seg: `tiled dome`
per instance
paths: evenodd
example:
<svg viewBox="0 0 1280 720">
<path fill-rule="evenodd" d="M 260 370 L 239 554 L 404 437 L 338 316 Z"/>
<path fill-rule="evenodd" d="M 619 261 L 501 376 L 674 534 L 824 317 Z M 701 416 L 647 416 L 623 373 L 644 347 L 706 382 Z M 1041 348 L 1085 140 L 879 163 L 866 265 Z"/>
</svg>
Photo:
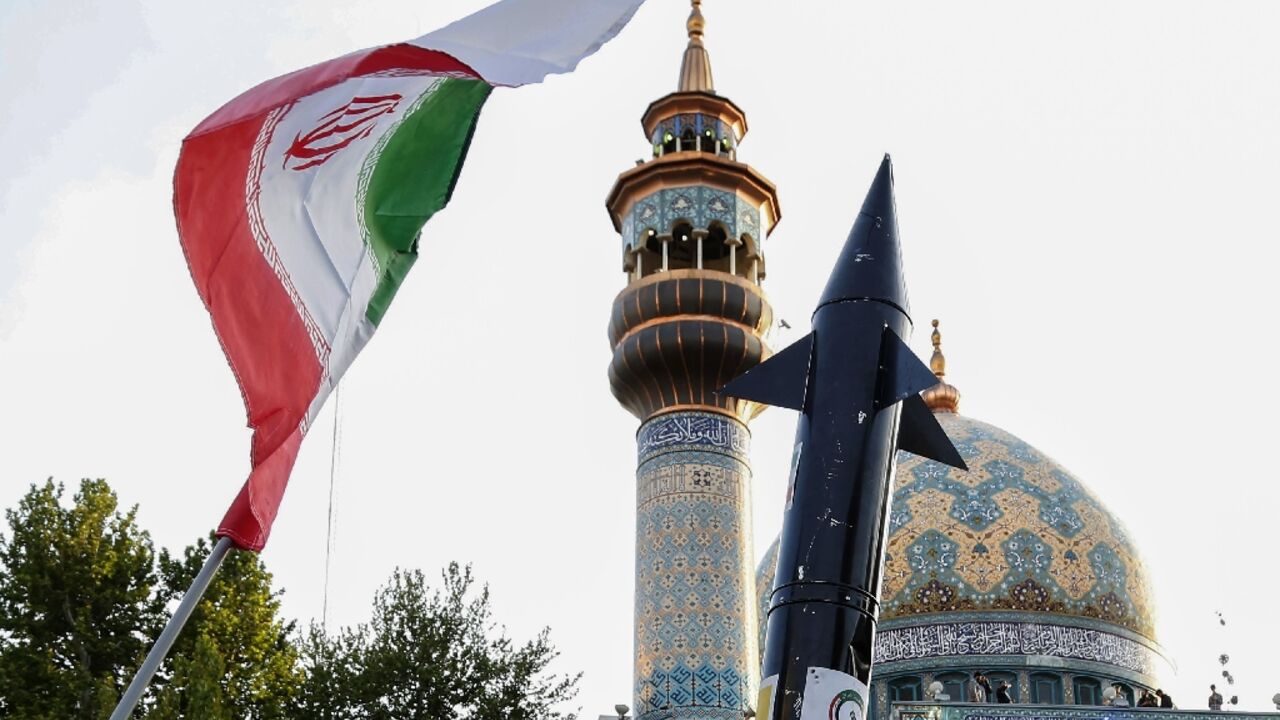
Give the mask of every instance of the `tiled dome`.
<svg viewBox="0 0 1280 720">
<path fill-rule="evenodd" d="M 935 415 L 971 469 L 968 473 L 904 452 L 899 453 L 882 591 L 881 621 L 926 614 L 972 611 L 1016 611 L 1074 616 L 1116 625 L 1154 640 L 1154 622 L 1150 588 L 1140 557 L 1119 520 L 1074 476 L 1026 442 L 994 426 L 945 411 Z M 771 588 L 777 551 L 772 546 L 759 567 L 758 582 L 763 607 Z"/>
<path fill-rule="evenodd" d="M 900 454 L 886 557 L 881 618 L 886 620 L 925 613 L 959 610 L 1015 610 L 1080 616 L 1113 623 L 1155 640 L 1150 588 L 1140 557 L 1119 520 L 1069 472 L 1025 442 L 999 428 L 954 414 L 940 413 L 936 416 L 972 470 L 966 473 L 905 453 Z"/>
</svg>

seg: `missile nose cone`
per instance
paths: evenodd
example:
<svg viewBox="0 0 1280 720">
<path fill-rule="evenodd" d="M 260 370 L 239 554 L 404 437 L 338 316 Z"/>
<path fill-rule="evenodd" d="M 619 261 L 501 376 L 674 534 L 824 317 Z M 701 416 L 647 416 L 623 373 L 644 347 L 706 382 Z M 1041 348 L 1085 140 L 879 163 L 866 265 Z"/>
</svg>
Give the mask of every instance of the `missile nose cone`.
<svg viewBox="0 0 1280 720">
<path fill-rule="evenodd" d="M 909 315 L 909 305 L 903 275 L 893 185 L 893 170 L 890 156 L 886 154 L 866 196 L 846 242 L 822 295 L 820 306 L 841 300 L 870 299 L 880 300 L 893 304 Z"/>
</svg>

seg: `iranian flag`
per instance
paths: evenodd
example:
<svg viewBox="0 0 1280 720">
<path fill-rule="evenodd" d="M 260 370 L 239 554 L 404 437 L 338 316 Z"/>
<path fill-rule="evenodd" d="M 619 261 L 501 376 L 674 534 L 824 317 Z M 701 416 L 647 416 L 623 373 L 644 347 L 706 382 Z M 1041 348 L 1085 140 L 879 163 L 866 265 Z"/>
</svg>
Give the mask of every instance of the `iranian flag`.
<svg viewBox="0 0 1280 720">
<path fill-rule="evenodd" d="M 484 102 L 494 87 L 538 83 L 551 73 L 567 73 L 621 30 L 643 0 L 503 0 L 440 30 L 408 42 L 359 51 L 266 82 L 240 95 L 206 119 L 185 139 L 176 169 L 174 202 L 179 235 L 194 280 L 241 389 L 253 433 L 250 475 L 217 529 L 242 549 L 261 550 L 265 545 L 303 438 L 330 393 L 374 332 L 418 255 L 421 228 L 449 200 Z"/>
</svg>

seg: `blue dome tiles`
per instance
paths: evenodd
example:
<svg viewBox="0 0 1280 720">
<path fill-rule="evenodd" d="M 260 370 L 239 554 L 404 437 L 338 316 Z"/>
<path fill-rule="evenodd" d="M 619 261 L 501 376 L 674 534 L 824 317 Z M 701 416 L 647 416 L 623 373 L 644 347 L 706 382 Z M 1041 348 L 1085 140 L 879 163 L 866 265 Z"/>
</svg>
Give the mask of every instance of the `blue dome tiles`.
<svg viewBox="0 0 1280 720">
<path fill-rule="evenodd" d="M 1075 477 L 1024 442 L 995 427 L 956 415 L 937 416 L 973 471 L 966 473 L 903 452 L 900 456 L 887 548 L 882 617 L 889 619 L 925 613 L 959 610 L 1015 610 L 1058 613 L 1105 620 L 1150 637 L 1154 634 L 1150 598 L 1142 563 L 1121 525 Z"/>
</svg>

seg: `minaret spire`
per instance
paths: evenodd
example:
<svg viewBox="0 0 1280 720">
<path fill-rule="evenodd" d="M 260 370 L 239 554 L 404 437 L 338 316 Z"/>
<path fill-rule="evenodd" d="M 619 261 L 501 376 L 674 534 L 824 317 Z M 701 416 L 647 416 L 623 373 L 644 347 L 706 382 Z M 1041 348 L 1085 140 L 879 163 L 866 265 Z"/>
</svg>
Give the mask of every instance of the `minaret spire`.
<svg viewBox="0 0 1280 720">
<path fill-rule="evenodd" d="M 709 55 L 702 41 L 705 24 L 705 20 L 701 12 L 701 0 L 692 0 L 692 10 L 687 22 L 689 42 L 684 54 L 680 72 L 678 92 L 703 92 L 715 94 Z"/>
<path fill-rule="evenodd" d="M 921 394 L 928 407 L 935 413 L 957 413 L 960 399 L 960 394 L 957 388 L 947 383 L 945 379 L 946 371 L 946 360 L 941 349 L 941 335 L 938 329 L 939 321 L 935 318 L 932 322 L 933 330 L 931 334 L 933 352 L 930 362 L 930 368 L 938 379 L 940 384 L 926 390 Z"/>
</svg>

